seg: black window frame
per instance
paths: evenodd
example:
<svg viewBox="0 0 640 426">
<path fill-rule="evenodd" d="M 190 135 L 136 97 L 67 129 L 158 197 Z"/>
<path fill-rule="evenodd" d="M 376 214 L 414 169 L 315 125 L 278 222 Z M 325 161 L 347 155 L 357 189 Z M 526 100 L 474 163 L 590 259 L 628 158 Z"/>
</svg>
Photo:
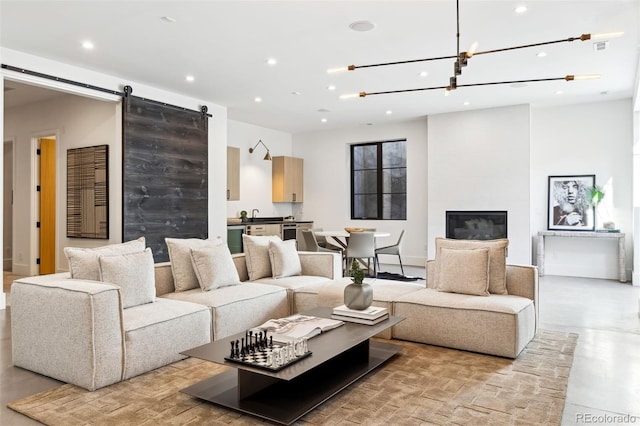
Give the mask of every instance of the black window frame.
<svg viewBox="0 0 640 426">
<path fill-rule="evenodd" d="M 390 218 L 386 219 L 383 217 L 384 209 L 383 198 L 385 194 L 383 190 L 383 145 L 387 143 L 405 142 L 405 163 L 404 168 L 407 169 L 406 158 L 406 139 L 395 139 L 373 142 L 367 142 L 352 144 L 350 146 L 350 215 L 352 220 L 406 220 L 406 188 L 405 193 L 404 218 Z M 355 207 L 355 195 L 354 188 L 355 184 L 354 169 L 354 150 L 358 147 L 364 146 L 377 146 L 376 171 L 376 183 L 377 189 L 376 193 L 377 201 L 377 213 L 376 217 L 357 217 L 354 215 Z M 405 172 L 405 189 L 407 175 Z"/>
</svg>

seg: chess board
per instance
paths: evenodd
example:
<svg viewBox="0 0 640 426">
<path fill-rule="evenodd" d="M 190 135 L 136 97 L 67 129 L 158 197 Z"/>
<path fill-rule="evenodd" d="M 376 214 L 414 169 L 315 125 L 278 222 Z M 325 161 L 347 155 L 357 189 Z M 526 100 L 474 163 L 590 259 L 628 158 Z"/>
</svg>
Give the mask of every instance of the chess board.
<svg viewBox="0 0 640 426">
<path fill-rule="evenodd" d="M 244 354 L 241 354 L 237 356 L 228 356 L 224 358 L 225 360 L 273 372 L 279 371 L 286 367 L 295 363 L 311 355 L 312 351 L 308 351 L 304 354 L 295 356 L 286 362 L 276 366 L 270 365 L 268 362 L 269 358 L 273 355 L 274 350 L 279 350 L 287 345 L 274 344 L 270 347 L 268 347 Z"/>
</svg>

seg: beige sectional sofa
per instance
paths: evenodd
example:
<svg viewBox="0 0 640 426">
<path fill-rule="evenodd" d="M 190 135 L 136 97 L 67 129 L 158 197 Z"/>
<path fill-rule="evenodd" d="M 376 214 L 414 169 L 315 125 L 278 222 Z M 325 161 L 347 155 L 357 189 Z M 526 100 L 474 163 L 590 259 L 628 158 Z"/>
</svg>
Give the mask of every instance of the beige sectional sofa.
<svg viewBox="0 0 640 426">
<path fill-rule="evenodd" d="M 233 255 L 227 266 L 239 280 L 237 284 L 207 290 L 183 287 L 177 292 L 171 263 L 153 264 L 155 299 L 130 307 L 131 291 L 117 285 L 92 280 L 71 278 L 69 273 L 25 278 L 14 282 L 11 291 L 11 321 L 14 365 L 92 390 L 123 380 L 181 359 L 180 352 L 258 325 L 264 321 L 320 306 L 335 306 L 342 303 L 342 292 L 349 279 L 342 277 L 342 264 L 339 254 L 320 252 L 298 252 L 295 256 L 300 268 L 295 274 L 274 278 L 268 274 L 253 280 L 260 265 L 243 254 Z M 490 293 L 485 287 L 481 296 L 452 292 L 446 288 L 446 264 L 427 261 L 427 284 L 376 281 L 374 285 L 374 305 L 387 307 L 391 313 L 407 318 L 379 337 L 394 338 L 515 358 L 532 338 L 536 331 L 538 304 L 538 270 L 532 266 L 502 265 L 502 269 L 487 264 L 490 253 L 483 249 L 458 252 L 470 257 L 470 265 L 475 263 L 485 270 L 484 285 L 489 287 L 489 272 L 501 272 L 506 286 L 501 294 Z M 461 282 L 475 282 L 475 275 L 460 277 Z"/>
<path fill-rule="evenodd" d="M 239 285 L 223 287 L 209 291 L 198 289 L 176 292 L 170 262 L 154 264 L 156 297 L 153 302 L 123 308 L 123 291 L 118 285 L 90 280 L 71 278 L 70 273 L 62 273 L 25 278 L 14 281 L 11 288 L 11 316 L 13 365 L 91 390 L 97 389 L 132 377 L 184 358 L 180 352 L 247 329 L 270 319 L 290 315 L 291 290 L 302 285 L 328 282 L 342 275 L 340 256 L 330 253 L 299 253 L 303 275 L 278 279 L 267 278 L 252 282 L 248 278 L 244 254 L 234 255 L 233 259 L 243 283 Z"/>
</svg>

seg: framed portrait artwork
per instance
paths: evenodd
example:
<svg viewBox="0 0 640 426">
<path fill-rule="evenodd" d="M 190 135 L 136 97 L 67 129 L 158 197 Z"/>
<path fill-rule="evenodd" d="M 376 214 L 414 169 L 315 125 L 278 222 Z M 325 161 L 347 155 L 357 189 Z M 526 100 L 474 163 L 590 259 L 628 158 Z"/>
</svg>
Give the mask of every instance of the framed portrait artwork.
<svg viewBox="0 0 640 426">
<path fill-rule="evenodd" d="M 593 231 L 595 227 L 594 214 L 594 208 L 589 201 L 589 196 L 590 190 L 595 184 L 595 175 L 570 175 L 568 176 L 549 176 L 548 185 L 548 230 L 555 230 L 588 231 Z"/>
</svg>

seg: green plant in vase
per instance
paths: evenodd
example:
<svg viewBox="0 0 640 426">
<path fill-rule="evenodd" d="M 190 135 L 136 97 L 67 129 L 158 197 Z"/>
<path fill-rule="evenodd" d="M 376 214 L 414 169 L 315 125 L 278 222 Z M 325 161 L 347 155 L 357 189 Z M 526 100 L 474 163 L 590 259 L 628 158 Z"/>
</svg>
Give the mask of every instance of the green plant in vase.
<svg viewBox="0 0 640 426">
<path fill-rule="evenodd" d="M 350 270 L 349 269 L 349 274 L 352 279 L 353 283 L 360 285 L 362 284 L 364 279 L 365 275 L 364 271 L 360 268 L 357 260 L 353 259 Z"/>
<path fill-rule="evenodd" d="M 613 229 L 616 225 L 611 221 L 607 220 L 602 217 L 599 207 L 605 195 L 603 187 L 598 185 L 594 185 L 593 187 L 588 188 L 589 204 L 594 207 L 596 214 L 601 220 L 603 228 L 608 229 Z M 608 213 L 606 216 L 608 217 Z"/>
</svg>

